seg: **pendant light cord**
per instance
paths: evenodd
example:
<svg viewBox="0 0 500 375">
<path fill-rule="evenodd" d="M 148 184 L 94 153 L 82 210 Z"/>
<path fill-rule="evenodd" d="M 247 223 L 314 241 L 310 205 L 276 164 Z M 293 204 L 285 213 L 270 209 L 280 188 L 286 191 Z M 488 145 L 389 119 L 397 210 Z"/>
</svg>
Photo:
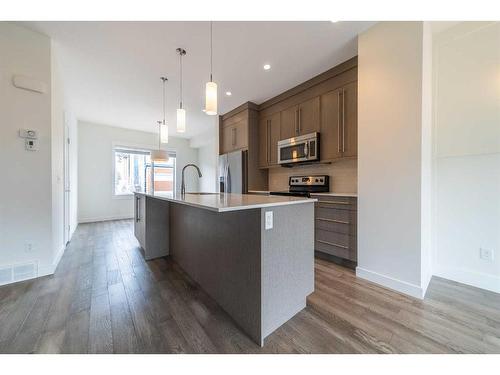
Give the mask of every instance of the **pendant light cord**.
<svg viewBox="0 0 500 375">
<path fill-rule="evenodd" d="M 167 78 L 165 77 L 161 77 L 161 78 L 163 82 L 163 125 L 167 124 L 166 123 L 166 84 Z M 159 124 L 159 149 L 161 149 L 161 124 Z"/>
<path fill-rule="evenodd" d="M 210 21 L 210 79 L 211 83 L 213 81 L 212 77 L 213 67 L 213 23 L 214 22 Z"/>
<path fill-rule="evenodd" d="M 183 99 L 183 83 L 182 76 L 183 78 L 182 60 L 182 51 L 180 54 L 180 106 L 181 110 L 183 108 L 182 104 L 183 102 L 182 97 Z"/>
</svg>

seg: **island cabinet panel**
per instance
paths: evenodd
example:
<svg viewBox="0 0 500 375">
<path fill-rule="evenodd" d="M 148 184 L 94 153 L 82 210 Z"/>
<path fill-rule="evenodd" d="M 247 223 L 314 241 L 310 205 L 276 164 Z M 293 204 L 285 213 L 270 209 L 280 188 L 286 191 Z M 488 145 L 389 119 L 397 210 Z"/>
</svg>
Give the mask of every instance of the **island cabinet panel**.
<svg viewBox="0 0 500 375">
<path fill-rule="evenodd" d="M 167 202 L 157 200 L 142 194 L 134 193 L 134 234 L 140 245 L 142 253 L 146 260 L 154 259 L 165 256 L 169 254 L 169 239 L 168 235 L 169 217 L 169 207 Z"/>
<path fill-rule="evenodd" d="M 281 114 L 279 112 L 268 116 L 260 118 L 259 123 L 259 167 L 269 167 L 277 164 L 277 144 L 280 139 Z"/>
<path fill-rule="evenodd" d="M 357 260 L 357 198 L 353 197 L 344 197 L 313 195 L 318 200 L 315 205 L 315 250 L 321 254 L 327 254 L 331 260 L 341 261 L 346 261 L 345 265 L 355 267 Z"/>
</svg>

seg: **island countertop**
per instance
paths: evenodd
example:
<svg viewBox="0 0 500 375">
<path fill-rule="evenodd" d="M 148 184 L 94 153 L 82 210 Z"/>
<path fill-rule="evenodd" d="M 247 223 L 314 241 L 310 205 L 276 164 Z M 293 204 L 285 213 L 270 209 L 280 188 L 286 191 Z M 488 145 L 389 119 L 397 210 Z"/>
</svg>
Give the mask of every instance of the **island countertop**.
<svg viewBox="0 0 500 375">
<path fill-rule="evenodd" d="M 251 209 L 280 206 L 298 204 L 311 203 L 318 200 L 315 199 L 300 197 L 276 196 L 269 196 L 249 194 L 221 193 L 187 193 L 183 195 L 178 194 L 173 196 L 170 194 L 160 193 L 146 194 L 148 193 L 135 192 L 135 194 L 143 195 L 149 197 L 186 205 L 205 209 L 217 212 L 237 211 Z"/>
</svg>

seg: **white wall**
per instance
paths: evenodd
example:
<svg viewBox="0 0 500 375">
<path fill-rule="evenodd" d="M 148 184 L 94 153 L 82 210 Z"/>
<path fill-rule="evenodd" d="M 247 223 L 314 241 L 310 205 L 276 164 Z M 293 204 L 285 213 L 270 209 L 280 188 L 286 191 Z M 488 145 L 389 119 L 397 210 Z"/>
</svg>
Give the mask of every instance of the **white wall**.
<svg viewBox="0 0 500 375">
<path fill-rule="evenodd" d="M 157 134 L 89 123 L 79 121 L 78 127 L 78 222 L 87 222 L 127 218 L 133 218 L 133 197 L 127 197 L 113 198 L 113 173 L 112 156 L 113 144 L 146 147 L 152 149 L 157 148 Z M 189 140 L 169 136 L 169 142 L 165 149 L 175 151 L 177 155 L 176 188 L 180 192 L 182 167 L 189 163 L 198 163 L 198 154 L 196 149 L 189 147 Z M 198 177 L 196 171 L 192 168 L 188 168 L 185 175 L 187 191 L 198 191 Z"/>
<path fill-rule="evenodd" d="M 218 173 L 217 169 L 218 163 L 218 137 L 215 131 L 212 128 L 211 130 L 196 137 L 191 138 L 190 142 L 190 146 L 197 149 L 198 166 L 199 166 L 202 172 L 203 176 L 199 181 L 199 190 L 205 192 L 218 192 Z"/>
<path fill-rule="evenodd" d="M 435 74 L 434 85 L 434 113 L 435 139 L 434 148 L 436 205 L 434 209 L 436 226 L 434 268 L 437 275 L 460 282 L 495 291 L 500 293 L 500 23 L 474 22 L 464 22 L 435 36 L 434 65 Z M 480 247 L 495 251 L 494 261 L 490 262 L 480 259 Z"/>
<path fill-rule="evenodd" d="M 10 23 L 0 22 L 0 167 L 2 178 L 0 185 L 0 267 L 32 261 L 38 262 L 38 274 L 53 272 L 52 210 L 51 147 L 51 52 L 50 41 L 47 37 Z M 42 94 L 16 88 L 12 84 L 12 78 L 14 74 L 24 75 L 44 82 L 47 86 L 47 92 Z M 38 151 L 25 151 L 24 140 L 18 137 L 19 128 L 33 129 L 38 131 Z M 33 249 L 30 253 L 25 250 L 25 245 L 28 241 L 33 243 Z"/>
<path fill-rule="evenodd" d="M 425 111 L 431 110 L 423 105 L 424 80 L 429 80 L 428 70 L 424 75 L 429 48 L 423 44 L 429 41 L 424 37 L 425 25 L 421 22 L 380 22 L 359 36 L 358 45 L 358 260 L 357 275 L 388 287 L 422 299 L 427 285 L 422 276 L 429 274 L 429 270 L 423 270 L 428 264 L 423 258 L 422 253 L 429 253 L 428 249 L 422 249 L 429 227 L 423 218 L 425 192 L 424 185 L 430 184 L 429 173 L 423 174 L 430 169 L 430 157 L 424 154 L 430 152 L 430 148 L 422 142 L 430 142 L 428 132 L 429 122 Z"/>
</svg>

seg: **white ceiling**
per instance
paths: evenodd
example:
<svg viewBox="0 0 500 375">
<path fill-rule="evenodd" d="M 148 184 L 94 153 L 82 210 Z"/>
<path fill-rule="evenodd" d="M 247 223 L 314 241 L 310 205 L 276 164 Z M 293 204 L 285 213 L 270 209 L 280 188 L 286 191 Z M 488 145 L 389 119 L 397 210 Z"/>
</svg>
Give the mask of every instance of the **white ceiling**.
<svg viewBox="0 0 500 375">
<path fill-rule="evenodd" d="M 71 107 L 78 119 L 115 126 L 156 132 L 156 121 L 162 118 L 162 88 L 160 76 L 165 75 L 169 78 L 167 89 L 167 118 L 170 134 L 175 136 L 175 110 L 179 103 L 179 57 L 175 51 L 178 46 L 188 50 L 183 62 L 183 100 L 187 115 L 187 132 L 181 136 L 189 138 L 203 133 L 214 124 L 214 116 L 204 115 L 204 87 L 209 78 L 209 22 L 23 22 L 25 26 L 50 36 L 56 42 L 62 77 Z M 258 104 L 316 75 L 357 54 L 357 35 L 375 22 L 213 22 L 213 77 L 219 88 L 219 113 L 224 113 L 248 100 Z M 262 70 L 266 62 L 273 67 L 268 71 Z M 232 92 L 231 98 L 225 95 L 226 90 Z"/>
</svg>

